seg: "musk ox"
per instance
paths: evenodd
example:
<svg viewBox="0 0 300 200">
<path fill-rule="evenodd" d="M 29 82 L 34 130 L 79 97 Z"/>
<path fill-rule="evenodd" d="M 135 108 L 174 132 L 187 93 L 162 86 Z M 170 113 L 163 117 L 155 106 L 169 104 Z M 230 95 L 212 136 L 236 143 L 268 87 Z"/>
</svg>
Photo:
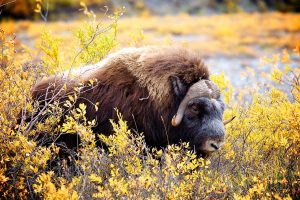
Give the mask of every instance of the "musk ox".
<svg viewBox="0 0 300 200">
<path fill-rule="evenodd" d="M 206 156 L 220 148 L 224 141 L 225 130 L 223 120 L 224 105 L 218 87 L 209 78 L 209 71 L 197 53 L 180 47 L 168 47 L 150 46 L 138 48 L 126 48 L 110 55 L 95 65 L 87 66 L 73 73 L 71 77 L 65 73 L 58 76 L 52 76 L 37 83 L 32 90 L 33 99 L 38 100 L 41 106 L 55 98 L 62 102 L 66 100 L 63 96 L 74 87 L 82 83 L 76 103 L 86 103 L 86 116 L 88 120 L 96 119 L 97 124 L 94 128 L 94 132 L 108 135 L 112 133 L 111 119 L 117 118 L 115 107 L 121 112 L 129 127 L 134 130 L 144 134 L 147 145 L 154 147 L 164 147 L 169 144 L 184 142 L 189 142 L 191 147 L 201 156 Z M 69 137 L 62 139 L 70 145 L 77 140 Z M 94 105 L 99 101 L 99 110 L 95 110 Z M 87 84 L 92 79 L 96 80 L 93 85 Z M 64 95 L 58 94 L 62 89 Z"/>
</svg>

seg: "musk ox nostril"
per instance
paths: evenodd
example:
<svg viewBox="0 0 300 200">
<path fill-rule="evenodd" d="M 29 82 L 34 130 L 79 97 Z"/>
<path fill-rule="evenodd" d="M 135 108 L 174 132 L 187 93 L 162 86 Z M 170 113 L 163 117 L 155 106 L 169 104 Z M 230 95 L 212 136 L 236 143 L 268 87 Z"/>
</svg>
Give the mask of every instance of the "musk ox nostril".
<svg viewBox="0 0 300 200">
<path fill-rule="evenodd" d="M 210 144 L 210 145 L 217 150 L 220 148 L 217 144 L 213 143 Z"/>
<path fill-rule="evenodd" d="M 207 140 L 204 144 L 200 150 L 207 152 L 212 152 L 220 150 L 223 144 L 224 144 L 223 141 L 211 140 Z"/>
</svg>

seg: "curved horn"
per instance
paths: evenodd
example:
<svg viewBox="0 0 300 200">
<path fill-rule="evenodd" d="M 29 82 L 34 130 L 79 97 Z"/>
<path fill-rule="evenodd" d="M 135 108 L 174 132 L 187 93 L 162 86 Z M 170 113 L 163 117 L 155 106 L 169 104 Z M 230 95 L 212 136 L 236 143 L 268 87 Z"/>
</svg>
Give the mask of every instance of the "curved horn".
<svg viewBox="0 0 300 200">
<path fill-rule="evenodd" d="M 234 120 L 236 116 L 233 116 L 233 117 L 227 120 L 223 121 L 224 126 L 229 123 L 233 120 Z"/>
<path fill-rule="evenodd" d="M 177 112 L 172 119 L 171 124 L 174 126 L 178 126 L 182 120 L 184 112 L 188 103 L 192 98 L 199 97 L 205 97 L 218 99 L 220 96 L 220 92 L 218 87 L 212 82 L 208 80 L 200 80 L 194 84 L 189 88 L 187 93 L 184 98 L 181 102 L 177 111 Z"/>
<path fill-rule="evenodd" d="M 220 98 L 221 94 L 221 93 L 217 85 L 211 81 L 207 80 L 205 80 L 206 84 L 207 84 L 208 88 L 212 90 L 212 93 L 211 98 L 218 99 Z"/>
</svg>

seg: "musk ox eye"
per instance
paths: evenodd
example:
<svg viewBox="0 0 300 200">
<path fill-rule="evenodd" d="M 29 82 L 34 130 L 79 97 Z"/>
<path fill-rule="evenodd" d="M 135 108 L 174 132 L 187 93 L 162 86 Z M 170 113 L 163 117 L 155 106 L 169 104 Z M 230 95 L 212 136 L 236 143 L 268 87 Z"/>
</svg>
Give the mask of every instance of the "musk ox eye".
<svg viewBox="0 0 300 200">
<path fill-rule="evenodd" d="M 199 109 L 197 105 L 195 104 L 191 105 L 189 108 L 190 112 L 196 115 L 200 114 L 199 113 Z"/>
</svg>

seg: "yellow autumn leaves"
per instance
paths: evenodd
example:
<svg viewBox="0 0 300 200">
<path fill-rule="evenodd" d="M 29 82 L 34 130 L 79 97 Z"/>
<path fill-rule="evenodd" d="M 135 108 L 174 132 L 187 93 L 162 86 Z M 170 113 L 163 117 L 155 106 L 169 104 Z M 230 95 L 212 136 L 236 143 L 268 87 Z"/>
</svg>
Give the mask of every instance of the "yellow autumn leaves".
<svg viewBox="0 0 300 200">
<path fill-rule="evenodd" d="M 226 126 L 226 142 L 222 150 L 216 153 L 208 160 L 196 157 L 187 143 L 169 146 L 164 150 L 147 147 L 142 133 L 133 133 L 122 119 L 121 113 L 117 113 L 119 120 L 112 123 L 114 130 L 112 135 L 108 136 L 93 134 L 92 127 L 98 122 L 86 120 L 86 105 L 82 104 L 75 106 L 76 94 L 69 96 L 63 105 L 55 102 L 43 113 L 47 119 L 36 122 L 31 130 L 28 123 L 25 119 L 17 126 L 18 113 L 23 109 L 27 116 L 33 116 L 39 112 L 38 105 L 30 100 L 30 89 L 38 76 L 54 72 L 61 68 L 62 63 L 67 63 L 60 51 L 59 39 L 53 37 L 50 32 L 43 33 L 39 45 L 42 52 L 43 65 L 39 66 L 23 64 L 32 58 L 26 52 L 16 54 L 13 37 L 5 35 L 3 31 L 1 38 L 3 53 L 1 57 L 0 84 L 0 194 L 5 198 L 12 198 L 76 199 L 200 199 L 291 199 L 300 195 L 299 170 L 300 124 L 300 104 L 299 67 L 290 62 L 291 56 L 300 56 L 299 46 L 294 47 L 294 51 L 287 50 L 264 61 L 272 66 L 273 72 L 270 78 L 290 90 L 281 90 L 270 84 L 263 93 L 254 92 L 251 102 L 245 103 L 236 100 L 233 94 L 234 89 L 226 79 L 224 74 L 212 76 L 212 80 L 217 83 L 223 93 L 228 108 L 225 113 L 225 120 L 237 115 L 235 120 Z M 114 37 L 102 37 L 95 45 L 85 49 L 82 55 L 78 57 L 78 64 L 105 56 L 116 43 Z M 64 132 L 80 136 L 81 141 L 75 154 L 76 158 L 62 158 L 59 152 L 64 146 L 57 146 L 53 144 Z M 79 46 L 84 46 L 96 30 L 92 24 L 87 24 L 78 31 L 76 35 Z M 69 109 L 63 124 L 60 119 L 63 112 L 60 106 Z M 46 145 L 40 145 L 39 137 L 45 137 Z M 94 109 L 101 109 L 101 104 L 96 104 Z M 284 64 L 283 68 L 279 67 L 278 63 Z M 103 142 L 96 146 L 100 139 Z M 102 52 L 97 53 L 101 46 Z M 242 94 L 248 94 L 247 90 Z"/>
</svg>

